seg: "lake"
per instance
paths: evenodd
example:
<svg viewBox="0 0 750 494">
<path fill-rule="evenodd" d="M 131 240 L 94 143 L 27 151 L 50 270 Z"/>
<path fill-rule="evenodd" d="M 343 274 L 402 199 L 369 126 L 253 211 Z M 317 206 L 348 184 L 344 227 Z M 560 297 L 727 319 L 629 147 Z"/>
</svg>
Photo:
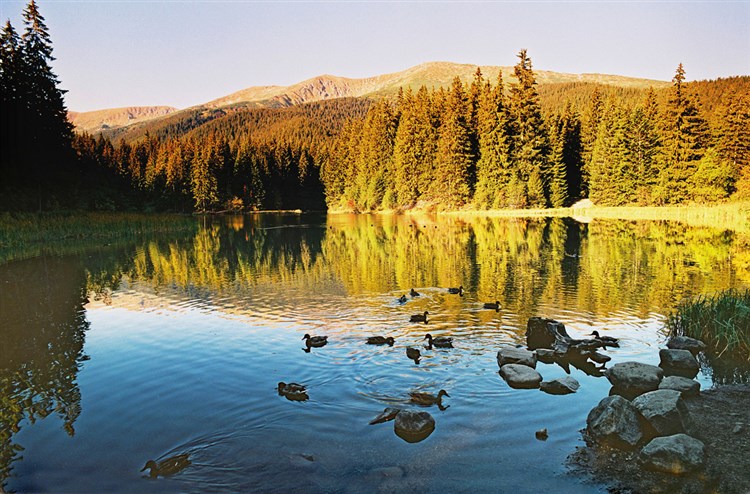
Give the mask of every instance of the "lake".
<svg viewBox="0 0 750 494">
<path fill-rule="evenodd" d="M 571 367 L 570 372 L 582 385 L 576 394 L 555 397 L 539 390 L 512 390 L 499 375 L 496 354 L 501 344 L 524 344 L 527 319 L 537 315 L 562 321 L 573 338 L 597 331 L 620 338 L 622 347 L 607 350 L 614 363 L 632 360 L 655 364 L 666 339 L 662 325 L 673 307 L 685 297 L 750 285 L 749 235 L 722 228 L 691 227 L 677 222 L 424 216 L 259 214 L 250 216 L 197 218 L 189 231 L 110 244 L 98 240 L 60 251 L 44 250 L 0 264 L 0 427 L 0 475 L 5 490 L 23 492 L 539 492 L 606 492 L 606 488 L 569 471 L 565 459 L 579 446 L 588 411 L 610 392 L 607 380 Z M 428 411 L 436 421 L 435 430 L 425 440 L 411 444 L 394 434 L 393 422 L 368 425 L 386 406 Z M 152 479 L 140 470 L 148 459 L 158 460 L 187 453 L 191 464 L 172 477 Z M 409 391 L 435 392 L 446 389 L 445 410 L 408 403 Z M 306 384 L 309 400 L 296 402 L 277 394 L 279 381 Z M 427 333 L 454 338 L 453 349 L 424 348 Z M 560 366 L 540 364 L 536 367 L 547 381 L 567 374 Z M 306 348 L 303 334 L 329 336 L 323 348 Z M 373 334 L 395 337 L 393 347 L 364 344 Z M 406 346 L 422 348 L 419 364 L 405 357 Z M 711 368 L 704 368 L 698 378 L 705 389 L 713 384 Z M 429 311 L 428 323 L 409 323 L 410 315 Z M 534 432 L 545 427 L 550 432 L 547 441 L 536 440 Z M 500 311 L 482 309 L 484 301 L 501 303 Z M 448 294 L 447 287 L 464 286 L 464 296 Z"/>
</svg>

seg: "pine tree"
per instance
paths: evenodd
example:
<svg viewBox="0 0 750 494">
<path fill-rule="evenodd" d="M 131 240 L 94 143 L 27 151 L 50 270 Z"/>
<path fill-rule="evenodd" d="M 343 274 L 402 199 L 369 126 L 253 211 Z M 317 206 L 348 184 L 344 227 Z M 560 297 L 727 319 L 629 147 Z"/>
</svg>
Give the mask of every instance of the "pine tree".
<svg viewBox="0 0 750 494">
<path fill-rule="evenodd" d="M 566 202 L 574 201 L 582 197 L 584 189 L 583 184 L 582 131 L 581 121 L 577 113 L 572 104 L 568 102 L 565 107 L 562 117 L 561 128 L 562 146 L 562 159 L 565 166 L 565 174 L 568 198 Z"/>
<path fill-rule="evenodd" d="M 493 87 L 487 82 L 481 94 L 477 120 L 479 139 L 479 159 L 477 163 L 477 181 L 474 202 L 481 208 L 500 208 L 508 206 L 507 188 L 510 183 L 512 171 L 510 163 L 510 149 L 507 111 L 504 94 L 504 87 L 502 77 L 502 72 L 499 72 L 497 85 Z"/>
<path fill-rule="evenodd" d="M 605 206 L 615 206 L 627 203 L 627 196 L 623 193 L 629 188 L 623 168 L 625 153 L 625 143 L 624 138 L 627 119 L 626 111 L 620 107 L 615 99 L 611 98 L 607 103 L 599 127 L 597 138 L 593 146 L 590 168 L 589 197 L 595 204 Z"/>
<path fill-rule="evenodd" d="M 590 97 L 590 103 L 588 107 L 582 127 L 582 153 L 581 157 L 582 161 L 581 178 L 581 197 L 589 197 L 589 184 L 592 162 L 593 148 L 599 132 L 599 126 L 604 113 L 604 99 L 598 87 L 595 87 Z"/>
<path fill-rule="evenodd" d="M 23 137 L 20 126 L 16 122 L 24 107 L 22 96 L 21 58 L 20 38 L 8 19 L 5 25 L 0 40 L 0 117 L 2 124 L 3 144 L 0 148 L 0 175 L 7 184 L 16 184 L 23 168 L 15 166 L 20 149 L 18 145 Z"/>
<path fill-rule="evenodd" d="M 552 207 L 559 208 L 565 206 L 568 200 L 568 187 L 566 177 L 566 168 L 564 159 L 565 137 L 564 137 L 566 124 L 563 118 L 559 117 L 551 120 L 549 136 L 550 142 L 550 151 L 548 155 L 549 185 L 550 196 L 549 201 Z"/>
<path fill-rule="evenodd" d="M 545 169 L 546 153 L 548 146 L 548 141 L 539 102 L 535 78 L 532 67 L 531 61 L 525 49 L 520 51 L 518 55 L 519 61 L 514 68 L 514 73 L 519 82 L 511 87 L 511 112 L 513 120 L 514 158 L 518 168 L 518 178 L 520 182 L 527 182 L 526 201 L 529 207 L 545 207 L 547 203 L 545 191 L 545 183 L 548 177 Z"/>
<path fill-rule="evenodd" d="M 657 160 L 661 143 L 661 138 L 658 128 L 658 107 L 653 89 L 649 89 L 643 104 L 635 108 L 631 115 L 625 136 L 625 159 L 632 174 L 633 190 L 629 192 L 629 202 L 637 203 L 641 205 L 651 204 L 653 200 L 653 189 L 657 185 L 659 172 Z"/>
<path fill-rule="evenodd" d="M 665 144 L 664 162 L 659 182 L 662 195 L 659 200 L 668 203 L 681 203 L 691 199 L 690 178 L 695 172 L 697 163 L 702 157 L 709 142 L 709 136 L 707 122 L 701 116 L 697 106 L 687 91 L 687 87 L 684 83 L 685 73 L 683 66 L 679 63 L 673 82 L 673 88 L 671 97 L 669 101 L 665 118 L 664 138 Z"/>
<path fill-rule="evenodd" d="M 470 193 L 469 175 L 472 161 L 471 154 L 471 140 L 468 122 L 469 114 L 468 103 L 462 83 L 457 76 L 453 81 L 451 91 L 448 92 L 439 133 L 435 166 L 435 173 L 431 196 L 440 203 L 452 207 L 460 206 L 468 201 Z"/>
<path fill-rule="evenodd" d="M 738 197 L 745 199 L 750 198 L 750 95 L 735 90 L 726 94 L 723 99 L 721 107 L 718 113 L 720 123 L 716 131 L 717 137 L 717 146 L 718 158 L 728 163 L 731 171 L 731 176 L 736 178 L 735 186 Z"/>
</svg>

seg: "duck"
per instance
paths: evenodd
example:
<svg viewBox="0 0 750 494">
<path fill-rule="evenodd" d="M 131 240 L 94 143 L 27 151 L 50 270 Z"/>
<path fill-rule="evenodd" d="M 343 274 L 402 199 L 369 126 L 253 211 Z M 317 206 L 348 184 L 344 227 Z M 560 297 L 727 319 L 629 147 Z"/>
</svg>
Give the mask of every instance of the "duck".
<svg viewBox="0 0 750 494">
<path fill-rule="evenodd" d="M 306 342 L 307 347 L 321 347 L 327 344 L 327 340 L 328 336 L 310 336 L 309 334 L 305 334 L 302 339 L 307 341 Z"/>
<path fill-rule="evenodd" d="M 392 347 L 395 341 L 393 337 L 373 336 L 367 338 L 367 344 L 376 345 L 380 345 L 387 344 Z"/>
<path fill-rule="evenodd" d="M 415 297 L 419 297 L 420 295 L 421 294 L 414 290 L 414 288 L 411 288 L 410 292 L 410 296 L 413 298 Z"/>
<path fill-rule="evenodd" d="M 403 295 L 397 299 L 397 302 L 401 304 L 402 304 L 406 303 L 407 300 L 406 295 Z"/>
<path fill-rule="evenodd" d="M 157 462 L 153 460 L 148 460 L 145 465 L 140 471 L 143 472 L 148 469 L 150 469 L 149 475 L 152 479 L 160 476 L 164 477 L 173 475 L 184 469 L 191 464 L 189 458 L 189 454 L 181 454 L 167 458 L 161 461 Z"/>
<path fill-rule="evenodd" d="M 410 401 L 419 405 L 428 406 L 432 405 L 437 404 L 440 409 L 443 410 L 448 407 L 442 406 L 442 397 L 445 396 L 451 397 L 445 390 L 441 389 L 436 396 L 432 394 L 428 393 L 418 392 L 410 392 Z"/>
<path fill-rule="evenodd" d="M 450 294 L 454 294 L 463 295 L 463 290 L 464 292 L 463 286 L 460 286 L 457 288 L 452 287 L 448 288 L 448 293 Z"/>
<path fill-rule="evenodd" d="M 295 383 L 291 383 L 279 382 L 277 386 L 278 394 L 281 396 L 283 396 L 292 401 L 304 401 L 310 398 L 307 394 L 306 386 L 299 384 Z"/>
<path fill-rule="evenodd" d="M 406 349 L 406 353 L 407 357 L 415 361 L 415 363 L 419 363 L 419 359 L 421 358 L 421 353 L 418 349 L 411 347 L 407 347 Z"/>
<path fill-rule="evenodd" d="M 483 308 L 486 309 L 491 309 L 496 311 L 500 311 L 501 306 L 499 301 L 495 301 L 494 303 L 490 302 L 486 303 L 484 303 Z"/>
<path fill-rule="evenodd" d="M 410 322 L 422 322 L 427 323 L 427 316 L 430 312 L 426 311 L 422 314 L 418 314 L 410 316 Z"/>
<path fill-rule="evenodd" d="M 433 346 L 440 348 L 453 348 L 452 342 L 452 338 L 448 337 L 440 337 L 433 338 L 431 334 L 427 333 L 424 338 L 428 340 L 428 348 L 431 348 Z"/>
<path fill-rule="evenodd" d="M 609 336 L 600 336 L 598 331 L 594 330 L 591 334 L 596 339 L 604 343 L 604 346 L 619 347 L 619 339 Z"/>
</svg>

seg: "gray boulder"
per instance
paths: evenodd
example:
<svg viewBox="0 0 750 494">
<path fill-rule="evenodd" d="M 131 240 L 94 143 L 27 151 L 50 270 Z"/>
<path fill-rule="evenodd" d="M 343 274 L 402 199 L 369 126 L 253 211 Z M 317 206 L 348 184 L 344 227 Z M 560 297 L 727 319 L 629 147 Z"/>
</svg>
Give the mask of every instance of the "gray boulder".
<svg viewBox="0 0 750 494">
<path fill-rule="evenodd" d="M 632 403 L 644 417 L 653 428 L 658 436 L 666 436 L 686 432 L 691 428 L 692 424 L 688 410 L 682 399 L 679 391 L 663 389 L 646 393 L 634 399 Z"/>
<path fill-rule="evenodd" d="M 682 349 L 663 349 L 659 351 L 660 358 L 660 362 L 659 366 L 664 369 L 666 375 L 678 375 L 683 377 L 692 378 L 697 375 L 699 368 L 698 362 L 690 351 Z"/>
<path fill-rule="evenodd" d="M 549 364 L 554 363 L 556 359 L 557 355 L 555 351 L 550 349 L 539 348 L 535 352 L 538 361 Z"/>
<path fill-rule="evenodd" d="M 506 364 L 520 364 L 535 368 L 537 360 L 535 353 L 523 348 L 507 346 L 508 345 L 501 347 L 497 354 L 498 365 L 501 367 Z"/>
<path fill-rule="evenodd" d="M 428 412 L 420 411 L 402 410 L 395 416 L 394 429 L 395 434 L 408 442 L 418 442 L 423 440 L 429 436 L 435 429 L 435 420 Z"/>
<path fill-rule="evenodd" d="M 636 395 L 651 391 L 658 389 L 659 384 L 663 376 L 664 372 L 661 368 L 651 365 L 631 361 L 632 362 L 617 363 L 606 371 L 605 375 L 613 386 L 615 388 L 619 390 L 626 390 L 632 394 Z"/>
<path fill-rule="evenodd" d="M 520 364 L 504 364 L 500 370 L 500 374 L 510 387 L 518 389 L 529 389 L 538 388 L 542 380 L 542 376 L 535 370 L 528 366 Z"/>
<path fill-rule="evenodd" d="M 677 349 L 688 350 L 694 355 L 706 349 L 705 343 L 699 340 L 685 336 L 676 336 L 671 338 L 667 343 L 667 347 L 670 349 Z"/>
<path fill-rule="evenodd" d="M 655 438 L 644 447 L 640 453 L 639 458 L 640 463 L 647 469 L 679 475 L 697 470 L 703 466 L 705 461 L 705 448 L 703 443 L 697 439 L 684 434 L 676 434 L 669 436 Z"/>
<path fill-rule="evenodd" d="M 579 382 L 570 375 L 550 381 L 543 381 L 540 385 L 541 390 L 549 394 L 560 395 L 568 394 L 576 392 L 580 386 Z"/>
<path fill-rule="evenodd" d="M 587 433 L 589 437 L 599 443 L 622 449 L 633 449 L 643 437 L 643 432 L 641 426 L 641 415 L 631 402 L 620 396 L 611 396 L 601 400 L 599 404 L 589 412 L 587 419 Z"/>
<path fill-rule="evenodd" d="M 679 376 L 667 376 L 659 383 L 659 389 L 671 389 L 680 392 L 682 396 L 695 396 L 699 394 L 701 386 L 699 382 L 694 380 Z"/>
</svg>

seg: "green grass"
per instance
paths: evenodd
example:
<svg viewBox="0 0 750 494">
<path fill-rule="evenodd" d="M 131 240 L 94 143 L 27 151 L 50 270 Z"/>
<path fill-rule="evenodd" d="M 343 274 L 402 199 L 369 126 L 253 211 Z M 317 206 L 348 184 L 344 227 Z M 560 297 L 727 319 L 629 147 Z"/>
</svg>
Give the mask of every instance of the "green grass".
<svg viewBox="0 0 750 494">
<path fill-rule="evenodd" d="M 680 303 L 673 314 L 668 318 L 667 327 L 670 335 L 684 335 L 704 341 L 718 356 L 726 355 L 750 361 L 750 290 L 737 290 L 732 289 L 708 296 L 702 296 Z"/>
<path fill-rule="evenodd" d="M 45 253 L 62 253 L 79 251 L 84 248 L 99 246 L 103 243 L 112 243 L 136 239 L 144 236 L 195 231 L 198 225 L 196 218 L 184 215 L 123 213 L 88 213 L 84 212 L 66 213 L 7 213 L 0 213 L 0 264 L 11 260 L 31 257 Z"/>
</svg>

